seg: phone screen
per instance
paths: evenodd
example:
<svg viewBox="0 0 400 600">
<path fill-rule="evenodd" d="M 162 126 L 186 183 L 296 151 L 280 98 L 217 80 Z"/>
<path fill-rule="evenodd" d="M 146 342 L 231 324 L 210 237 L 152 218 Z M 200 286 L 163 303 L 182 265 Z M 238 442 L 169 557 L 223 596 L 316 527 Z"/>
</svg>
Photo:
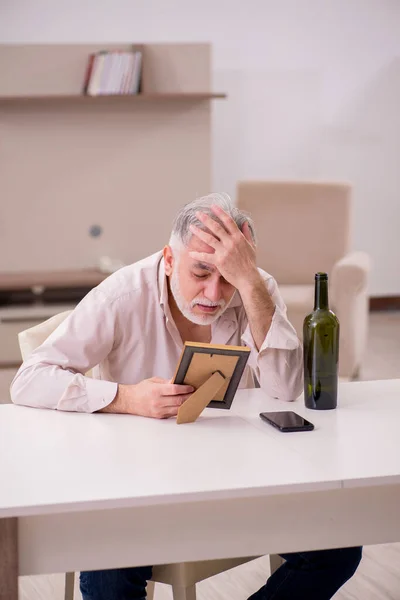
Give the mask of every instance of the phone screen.
<svg viewBox="0 0 400 600">
<path fill-rule="evenodd" d="M 314 425 L 299 415 L 292 411 L 281 411 L 279 412 L 273 412 L 261 413 L 260 416 L 262 419 L 268 422 L 272 425 L 283 431 L 289 431 L 312 430 Z"/>
</svg>

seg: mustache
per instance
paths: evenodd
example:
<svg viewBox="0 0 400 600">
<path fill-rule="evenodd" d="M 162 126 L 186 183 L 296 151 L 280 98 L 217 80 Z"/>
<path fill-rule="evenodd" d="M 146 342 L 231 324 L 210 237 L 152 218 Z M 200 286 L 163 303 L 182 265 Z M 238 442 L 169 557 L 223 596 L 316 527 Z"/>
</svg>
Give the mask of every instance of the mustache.
<svg viewBox="0 0 400 600">
<path fill-rule="evenodd" d="M 215 302 L 213 302 L 205 298 L 195 298 L 190 305 L 192 309 L 195 306 L 200 304 L 204 306 L 213 307 L 217 307 L 224 308 L 225 305 L 225 301 Z"/>
</svg>

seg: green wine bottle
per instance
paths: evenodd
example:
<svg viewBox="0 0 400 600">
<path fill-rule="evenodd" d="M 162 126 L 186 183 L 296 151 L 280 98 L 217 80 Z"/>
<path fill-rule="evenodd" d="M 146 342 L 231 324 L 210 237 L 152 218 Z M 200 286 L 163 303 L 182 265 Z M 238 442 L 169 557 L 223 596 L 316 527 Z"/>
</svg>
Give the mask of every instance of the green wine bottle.
<svg viewBox="0 0 400 600">
<path fill-rule="evenodd" d="M 319 272 L 315 276 L 315 303 L 314 310 L 304 319 L 303 334 L 304 362 L 304 396 L 306 408 L 324 410 L 337 408 L 338 371 L 339 347 L 339 336 L 340 328 L 339 321 L 335 314 L 329 310 L 328 291 L 328 274 Z"/>
</svg>

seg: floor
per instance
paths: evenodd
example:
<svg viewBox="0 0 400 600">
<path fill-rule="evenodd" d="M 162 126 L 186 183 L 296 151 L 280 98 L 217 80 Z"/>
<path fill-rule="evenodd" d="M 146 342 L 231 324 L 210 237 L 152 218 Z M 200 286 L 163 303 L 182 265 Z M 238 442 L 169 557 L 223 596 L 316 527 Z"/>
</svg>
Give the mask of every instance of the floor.
<svg viewBox="0 0 400 600">
<path fill-rule="evenodd" d="M 400 600 L 400 543 L 365 548 L 363 561 L 355 576 L 335 596 L 335 600 Z M 369 341 L 362 372 L 360 378 L 366 380 L 373 379 L 400 378 L 400 313 L 396 312 L 376 313 L 371 314 Z M 262 586 L 269 572 L 269 564 L 267 556 L 219 575 L 197 585 L 198 600 L 246 600 L 250 594 Z M 58 575 L 20 578 L 20 600 L 63 600 L 63 575 Z M 0 398 L 5 398 L 14 371 L 0 371 Z M 172 596 L 170 586 L 156 585 L 155 600 L 171 600 Z M 76 585 L 75 599 L 79 600 L 81 596 Z"/>
</svg>

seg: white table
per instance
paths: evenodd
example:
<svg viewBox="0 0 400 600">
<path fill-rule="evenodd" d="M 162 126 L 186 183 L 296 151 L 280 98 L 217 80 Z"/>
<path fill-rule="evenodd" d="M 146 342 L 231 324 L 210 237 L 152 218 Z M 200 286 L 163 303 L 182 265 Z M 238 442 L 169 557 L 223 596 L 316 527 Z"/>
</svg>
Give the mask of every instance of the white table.
<svg viewBox="0 0 400 600">
<path fill-rule="evenodd" d="M 92 415 L 63 413 L 5 405 L 0 407 L 0 530 L 8 531 L 7 545 L 12 556 L 13 534 L 18 519 L 19 564 L 15 571 L 22 575 L 177 562 L 400 541 L 400 380 L 341 384 L 338 411 L 318 412 L 305 409 L 301 400 L 289 405 L 267 398 L 261 390 L 239 391 L 230 411 L 207 409 L 195 424 L 177 426 L 173 420 L 161 421 L 128 416 L 101 414 Z M 280 433 L 258 418 L 259 411 L 293 409 L 315 423 L 315 431 L 290 434 Z M 12 599 L 12 591 L 3 597 Z"/>
</svg>

